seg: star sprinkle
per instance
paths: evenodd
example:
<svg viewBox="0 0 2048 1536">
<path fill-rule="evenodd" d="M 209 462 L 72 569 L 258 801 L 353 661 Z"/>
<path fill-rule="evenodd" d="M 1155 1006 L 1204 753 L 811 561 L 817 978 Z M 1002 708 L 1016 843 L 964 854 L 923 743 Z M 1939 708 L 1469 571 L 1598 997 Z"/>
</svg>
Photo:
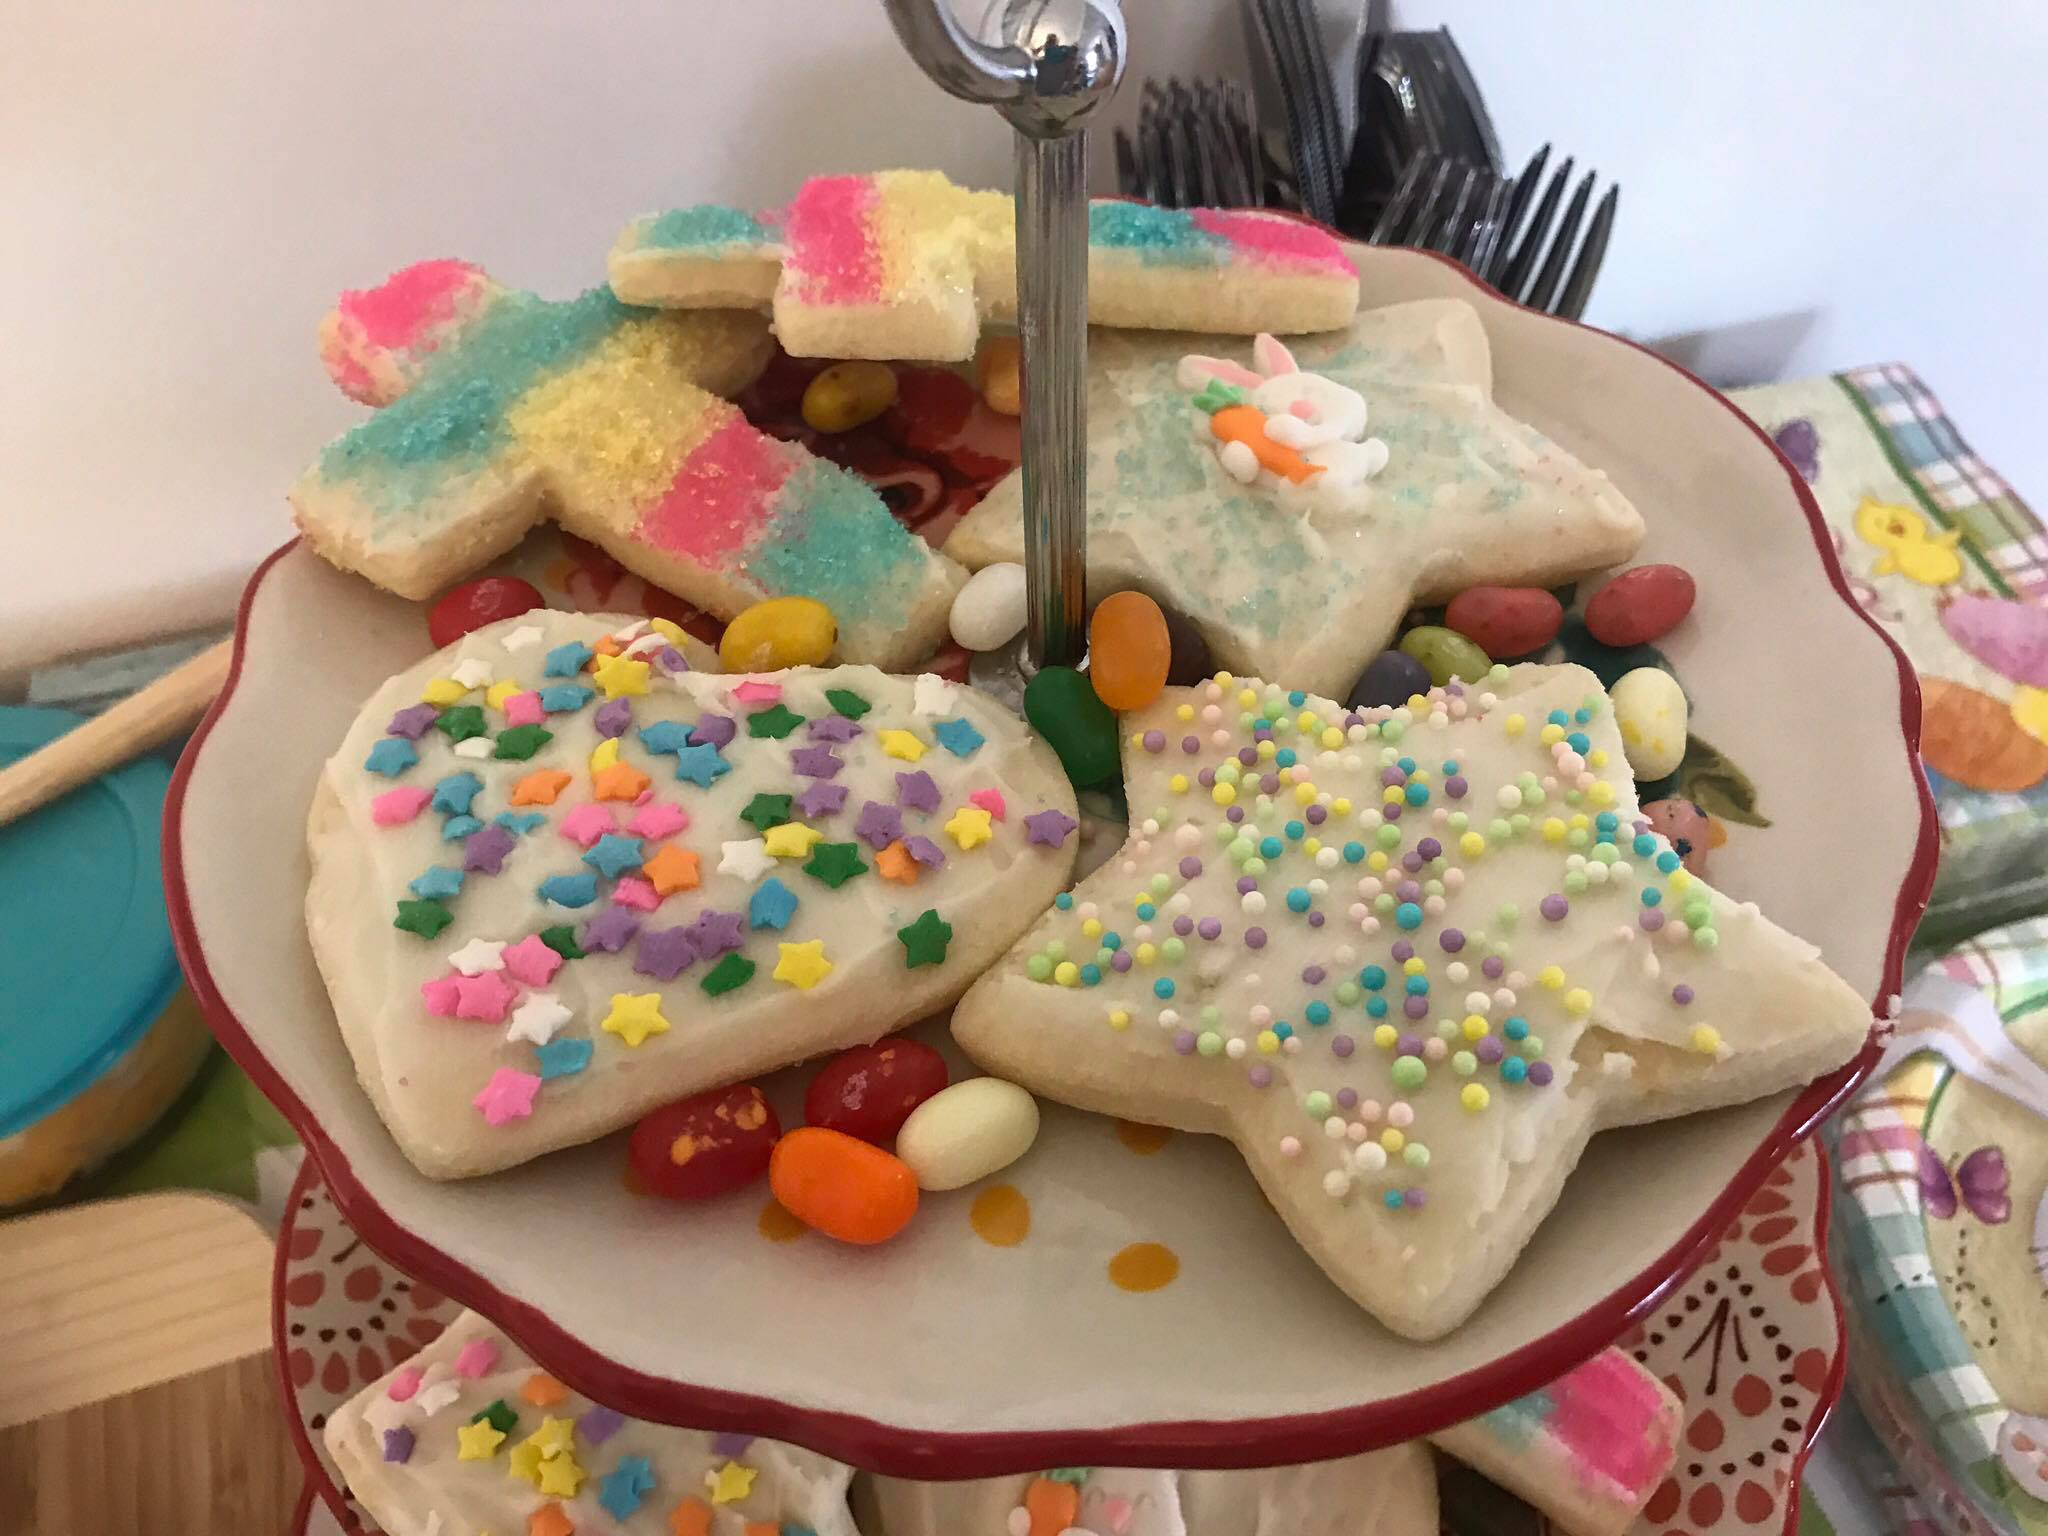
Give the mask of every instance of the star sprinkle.
<svg viewBox="0 0 2048 1536">
<path fill-rule="evenodd" d="M 517 845 L 516 837 L 509 829 L 494 822 L 479 829 L 468 838 L 465 844 L 464 867 L 468 872 L 495 875 L 501 873 L 504 858 L 512 852 Z"/>
<path fill-rule="evenodd" d="M 834 969 L 832 962 L 826 958 L 822 939 L 793 943 L 786 942 L 778 945 L 778 961 L 772 973 L 774 979 L 785 982 L 800 990 L 809 991 Z"/>
<path fill-rule="evenodd" d="M 362 764 L 367 771 L 387 777 L 393 777 L 413 767 L 419 760 L 418 750 L 410 741 L 403 738 L 387 736 L 378 740 Z"/>
<path fill-rule="evenodd" d="M 538 936 L 545 945 L 556 952 L 564 961 L 584 958 L 584 952 L 576 941 L 573 927 L 563 924 L 544 928 Z"/>
<path fill-rule="evenodd" d="M 636 972 L 664 982 L 672 981 L 695 961 L 697 957 L 686 926 L 679 926 L 666 929 L 643 931 L 640 936 L 634 966 Z"/>
<path fill-rule="evenodd" d="M 903 832 L 901 811 L 896 807 L 871 800 L 865 802 L 855 824 L 855 835 L 874 848 L 880 849 L 901 838 Z"/>
<path fill-rule="evenodd" d="M 430 705 L 443 707 L 456 704 L 472 690 L 451 677 L 431 679 L 422 689 L 422 701 Z"/>
<path fill-rule="evenodd" d="M 486 706 L 503 712 L 509 700 L 523 692 L 523 686 L 518 680 L 506 679 L 492 684 L 486 692 Z"/>
<path fill-rule="evenodd" d="M 767 853 L 763 839 L 755 838 L 721 842 L 721 859 L 716 871 L 721 874 L 732 874 L 751 883 L 775 868 L 775 860 Z"/>
<path fill-rule="evenodd" d="M 383 1430 L 382 1436 L 382 1456 L 385 1463 L 402 1464 L 409 1462 L 416 1445 L 416 1434 L 410 1427 L 399 1426 Z"/>
<path fill-rule="evenodd" d="M 732 688 L 731 695 L 734 700 L 743 705 L 769 705 L 777 703 L 782 697 L 782 685 L 759 678 L 748 678 Z"/>
<path fill-rule="evenodd" d="M 986 811 L 996 823 L 1007 822 L 1007 803 L 1001 792 L 993 787 L 974 790 L 968 797 L 968 803 Z"/>
<path fill-rule="evenodd" d="M 571 781 L 571 774 L 558 769 L 535 770 L 521 778 L 513 785 L 509 798 L 511 805 L 552 805 Z"/>
<path fill-rule="evenodd" d="M 577 1423 L 577 1428 L 587 1443 L 596 1446 L 604 1444 L 625 1424 L 624 1417 L 615 1410 L 602 1405 L 597 1405 L 588 1410 Z"/>
<path fill-rule="evenodd" d="M 684 1498 L 669 1511 L 669 1525 L 672 1536 L 710 1536 L 714 1516 L 712 1508 L 701 1500 L 694 1498 Z"/>
<path fill-rule="evenodd" d="M 458 661 L 451 670 L 450 677 L 467 691 L 473 691 L 484 686 L 491 679 L 491 666 L 478 657 L 464 657 Z"/>
<path fill-rule="evenodd" d="M 574 1436 L 579 1423 L 573 1418 L 547 1416 L 526 1442 L 534 1447 L 543 1461 L 574 1452 Z M 553 1401 L 558 1402 L 566 1395 L 559 1382 L 550 1389 Z M 552 1382 L 552 1377 L 538 1376 L 536 1380 Z"/>
<path fill-rule="evenodd" d="M 635 1514 L 656 1484 L 651 1465 L 647 1457 L 635 1455 L 623 1457 L 616 1468 L 601 1480 L 599 1502 L 614 1519 L 623 1522 Z"/>
<path fill-rule="evenodd" d="M 575 678 L 591 660 L 596 653 L 587 645 L 579 641 L 570 641 L 551 649 L 546 655 L 543 674 L 549 677 Z"/>
<path fill-rule="evenodd" d="M 1732 1089 L 1718 1046 L 1740 1058 L 1740 1098 L 1800 1082 L 1854 1052 L 1868 1033 L 1868 1007 L 1802 944 L 1696 881 L 1639 815 L 1612 711 L 1591 672 L 1569 667 L 1497 668 L 1482 681 L 1432 689 L 1413 705 L 1359 711 L 1225 674 L 1124 716 L 1126 796 L 1135 813 L 1125 846 L 1070 892 L 955 1007 L 953 1033 L 977 1063 L 1056 1099 L 1116 1080 L 1135 1119 L 1197 1093 L 1293 1230 L 1346 1293 L 1400 1334 L 1434 1339 L 1466 1318 L 1533 1230 L 1592 1130 L 1728 1102 Z M 1713 1054 L 1689 1049 L 1697 1025 L 1717 1030 Z M 1602 1057 L 1633 1064 L 1640 1054 L 1656 1071 L 1602 1071 Z"/>
<path fill-rule="evenodd" d="M 705 1486 L 715 1505 L 724 1505 L 744 1500 L 750 1495 L 758 1470 L 735 1461 L 727 1461 L 718 1468 L 705 1472 Z"/>
<path fill-rule="evenodd" d="M 547 1502 L 529 1514 L 526 1536 L 575 1536 L 575 1525 L 559 1502 Z"/>
<path fill-rule="evenodd" d="M 778 703 L 770 708 L 751 714 L 747 720 L 750 738 L 784 740 L 805 718 Z"/>
<path fill-rule="evenodd" d="M 510 1041 L 527 1041 L 537 1046 L 546 1044 L 560 1028 L 573 1018 L 573 1013 L 554 994 L 546 992 L 532 992 L 512 1011 L 506 1037 Z"/>
<path fill-rule="evenodd" d="M 964 805 L 944 824 L 944 828 L 963 851 L 970 850 L 990 841 L 993 837 L 990 812 L 978 806 Z"/>
<path fill-rule="evenodd" d="M 859 856 L 858 845 L 851 843 L 823 843 L 817 846 L 808 862 L 803 867 L 805 872 L 835 890 L 850 880 L 865 872 L 868 866 Z"/>
<path fill-rule="evenodd" d="M 622 737 L 632 724 L 632 707 L 628 699 L 620 698 L 607 701 L 594 712 L 592 722 L 597 732 L 606 739 L 616 739 Z"/>
<path fill-rule="evenodd" d="M 480 735 L 461 740 L 455 743 L 452 750 L 457 756 L 470 760 L 483 760 L 493 757 L 495 744 L 491 738 Z"/>
<path fill-rule="evenodd" d="M 628 830 L 648 840 L 657 840 L 671 836 L 688 828 L 691 819 L 682 808 L 672 803 L 650 802 L 638 808 L 628 825 Z"/>
<path fill-rule="evenodd" d="M 541 1081 L 538 1075 L 501 1067 L 496 1070 L 485 1087 L 472 1100 L 473 1106 L 481 1111 L 488 1124 L 498 1126 L 530 1116 Z"/>
<path fill-rule="evenodd" d="M 758 886 L 750 899 L 748 911 L 748 924 L 754 928 L 784 930 L 798 906 L 798 899 L 778 878 L 770 877 Z"/>
<path fill-rule="evenodd" d="M 723 995 L 743 985 L 752 978 L 756 970 L 755 963 L 738 954 L 727 954 L 699 981 L 702 990 L 713 997 Z"/>
<path fill-rule="evenodd" d="M 465 814 L 471 811 L 475 796 L 483 789 L 482 780 L 473 772 L 463 771 L 442 778 L 433 786 L 431 803 L 434 810 L 444 814 Z"/>
<path fill-rule="evenodd" d="M 642 861 L 642 845 L 640 839 L 605 833 L 583 855 L 583 861 L 591 865 L 607 878 L 615 879 L 625 872 L 640 868 Z"/>
<path fill-rule="evenodd" d="M 933 716 L 946 713 L 953 707 L 953 685 L 947 680 L 932 673 L 919 673 L 913 682 L 913 708 L 915 713 L 922 716 Z"/>
<path fill-rule="evenodd" d="M 935 842 L 922 835 L 913 835 L 905 839 L 904 845 L 909 855 L 921 865 L 931 868 L 942 868 L 945 863 L 945 855 Z"/>
<path fill-rule="evenodd" d="M 764 834 L 763 845 L 766 852 L 776 858 L 802 858 L 808 855 L 813 846 L 824 839 L 821 832 L 800 822 L 789 822 L 770 829 Z"/>
<path fill-rule="evenodd" d="M 525 726 L 538 725 L 549 711 L 548 695 L 555 690 L 549 689 L 538 692 L 528 691 L 515 693 L 506 699 L 503 710 L 508 726 Z M 587 694 L 587 690 L 577 688 L 575 692 Z"/>
<path fill-rule="evenodd" d="M 567 1396 L 567 1389 L 559 1380 L 542 1371 L 535 1371 L 520 1387 L 520 1398 L 530 1405 L 543 1409 L 559 1405 Z M 530 1439 L 536 1441 L 554 1424 L 562 1424 L 565 1430 L 570 1427 L 570 1420 L 544 1419 L 541 1429 Z M 569 1442 L 565 1435 L 562 1443 L 566 1449 Z"/>
<path fill-rule="evenodd" d="M 595 1051 L 590 1040 L 565 1038 L 551 1041 L 536 1048 L 535 1055 L 540 1075 L 544 1081 L 575 1075 L 586 1069 Z"/>
<path fill-rule="evenodd" d="M 450 965 L 463 975 L 471 976 L 504 969 L 504 953 L 507 947 L 506 943 L 474 938 L 447 956 Z"/>
<path fill-rule="evenodd" d="M 1223 466 L 1180 374 L 1186 340 L 1157 333 L 1096 331 L 1088 351 L 1087 485 L 1089 525 L 1118 529 L 1118 537 L 1089 541 L 1089 591 L 1144 590 L 1194 622 L 1224 665 L 1342 698 L 1409 609 L 1477 584 L 1540 585 L 1560 569 L 1591 570 L 1632 558 L 1643 536 L 1642 519 L 1605 477 L 1492 404 L 1487 342 L 1475 312 L 1463 306 L 1400 306 L 1360 312 L 1348 329 L 1289 341 L 1300 370 L 1357 392 L 1369 408 L 1371 431 L 1394 450 L 1384 468 L 1365 482 L 1336 486 L 1239 483 Z M 947 551 L 972 566 L 1023 558 L 1020 475 L 1013 472 L 968 513 L 948 540 Z"/>
<path fill-rule="evenodd" d="M 629 909 L 613 904 L 585 925 L 580 941 L 588 952 L 617 953 L 639 930 L 641 919 Z"/>
<path fill-rule="evenodd" d="M 538 725 L 515 726 L 500 733 L 496 739 L 492 756 L 497 759 L 523 761 L 529 759 L 552 739 L 552 733 Z"/>
<path fill-rule="evenodd" d="M 453 914 L 437 900 L 400 900 L 398 904 L 394 927 L 414 933 L 425 939 L 433 939 L 453 921 Z"/>
<path fill-rule="evenodd" d="M 936 782 L 927 771 L 919 770 L 914 772 L 896 774 L 897 799 L 904 808 L 925 813 L 936 811 L 942 801 Z"/>
<path fill-rule="evenodd" d="M 700 862 L 697 854 L 678 845 L 666 844 L 644 863 L 642 872 L 656 893 L 664 897 L 680 891 L 695 889 L 700 885 Z"/>
<path fill-rule="evenodd" d="M 479 1337 L 467 1341 L 459 1350 L 453 1362 L 455 1374 L 465 1379 L 476 1380 L 488 1375 L 495 1367 L 500 1357 L 500 1349 L 495 1341 L 487 1337 Z M 513 1424 L 501 1421 L 500 1414 L 494 1413 L 493 1408 L 509 1412 L 502 1403 L 494 1403 L 475 1417 L 487 1418 L 500 1430 L 508 1433 Z"/>
<path fill-rule="evenodd" d="M 549 714 L 574 712 L 583 708 L 594 695 L 594 690 L 582 684 L 555 684 L 539 690 L 538 699 L 541 711 Z M 538 724 L 536 719 L 512 723 Z"/>
<path fill-rule="evenodd" d="M 434 725 L 438 712 L 432 705 L 421 703 L 400 710 L 394 713 L 386 727 L 387 734 L 417 741 Z"/>
<path fill-rule="evenodd" d="M 597 800 L 636 803 L 649 787 L 649 777 L 626 762 L 618 762 L 592 775 L 593 792 Z"/>
<path fill-rule="evenodd" d="M 807 735 L 812 741 L 835 744 L 843 744 L 861 736 L 862 726 L 840 714 L 811 719 L 807 726 Z"/>
<path fill-rule="evenodd" d="M 953 933 L 951 925 L 940 919 L 935 909 L 928 909 L 909 925 L 897 930 L 897 936 L 903 947 L 906 968 L 943 964 Z"/>
<path fill-rule="evenodd" d="M 491 1461 L 506 1436 L 485 1420 L 457 1427 L 456 1435 L 459 1447 L 458 1459 L 462 1461 Z"/>
<path fill-rule="evenodd" d="M 941 721 L 933 727 L 934 736 L 945 749 L 954 756 L 963 759 L 971 757 L 985 742 L 986 737 L 964 718 Z"/>
<path fill-rule="evenodd" d="M 887 756 L 916 763 L 927 751 L 926 744 L 913 733 L 907 730 L 893 728 L 879 731 L 876 739 Z"/>
<path fill-rule="evenodd" d="M 541 882 L 537 892 L 541 900 L 572 909 L 577 909 L 589 905 L 596 897 L 596 876 L 592 874 L 554 875 Z"/>
<path fill-rule="evenodd" d="M 844 689 L 827 689 L 825 697 L 838 714 L 852 720 L 858 720 L 872 709 L 872 704 L 863 696 L 853 691 Z"/>
<path fill-rule="evenodd" d="M 643 749 L 652 754 L 665 755 L 679 752 L 690 743 L 691 727 L 677 721 L 663 720 L 641 728 L 638 734 Z"/>
<path fill-rule="evenodd" d="M 691 745 L 708 745 L 721 749 L 731 744 L 737 734 L 737 724 L 731 717 L 715 712 L 707 712 L 701 716 L 690 732 L 688 740 Z"/>
<path fill-rule="evenodd" d="M 890 843 L 877 854 L 876 869 L 884 878 L 901 884 L 914 885 L 919 877 L 921 867 L 902 841 Z"/>
<path fill-rule="evenodd" d="M 483 710 L 473 705 L 466 705 L 443 710 L 435 719 L 434 725 L 451 743 L 460 743 L 470 739 L 484 737 L 488 729 Z"/>
<path fill-rule="evenodd" d="M 416 897 L 425 900 L 445 900 L 460 894 L 464 880 L 464 872 L 443 866 L 432 866 L 409 883 L 408 887 Z"/>
<path fill-rule="evenodd" d="M 792 770 L 802 776 L 814 778 L 834 778 L 844 766 L 844 760 L 826 746 L 808 746 L 791 751 L 790 762 Z"/>
<path fill-rule="evenodd" d="M 587 850 L 600 838 L 617 830 L 616 814 L 609 806 L 595 803 L 585 803 L 576 806 L 560 819 L 556 827 L 561 836 Z"/>
<path fill-rule="evenodd" d="M 1057 809 L 1047 809 L 1024 817 L 1023 822 L 1028 843 L 1059 849 L 1078 826 L 1078 822 Z"/>
<path fill-rule="evenodd" d="M 541 1464 L 540 1475 L 540 1488 L 544 1494 L 571 1499 L 577 1495 L 587 1474 L 571 1452 L 565 1452 L 545 1458 Z"/>
<path fill-rule="evenodd" d="M 708 959 L 713 956 L 740 949 L 744 942 L 743 916 L 739 913 L 707 908 L 699 913 L 689 927 L 692 945 L 699 956 Z"/>
<path fill-rule="evenodd" d="M 764 834 L 771 828 L 791 820 L 791 796 L 784 794 L 756 793 L 740 813 L 740 819 L 754 827 L 757 832 Z"/>
<path fill-rule="evenodd" d="M 656 993 L 644 994 L 613 994 L 610 1009 L 600 1025 L 603 1030 L 618 1035 L 629 1047 L 638 1048 L 650 1036 L 667 1032 L 671 1025 L 660 1010 L 660 995 Z"/>
<path fill-rule="evenodd" d="M 648 693 L 651 668 L 648 662 L 616 655 L 599 661 L 592 671 L 592 676 L 607 698 L 614 699 L 624 696 L 636 696 Z"/>
<path fill-rule="evenodd" d="M 795 798 L 794 807 L 797 813 L 805 818 L 814 820 L 837 814 L 843 807 L 848 795 L 847 786 L 817 781 L 806 786 Z"/>
<path fill-rule="evenodd" d="M 730 771 L 732 766 L 721 754 L 717 747 L 707 744 L 701 744 L 681 749 L 677 754 L 676 779 L 708 788 L 714 781 Z"/>
<path fill-rule="evenodd" d="M 537 811 L 514 812 L 509 810 L 500 813 L 492 819 L 494 824 L 517 835 L 526 835 L 546 823 L 545 813 Z"/>
<path fill-rule="evenodd" d="M 548 947 L 540 935 L 530 935 L 516 943 L 505 946 L 500 955 L 504 970 L 515 980 L 529 987 L 545 986 L 561 967 L 564 958 Z"/>
<path fill-rule="evenodd" d="M 459 1382 L 452 1379 L 431 1380 L 421 1387 L 414 1401 L 424 1418 L 433 1418 L 459 1399 L 462 1390 Z"/>
</svg>

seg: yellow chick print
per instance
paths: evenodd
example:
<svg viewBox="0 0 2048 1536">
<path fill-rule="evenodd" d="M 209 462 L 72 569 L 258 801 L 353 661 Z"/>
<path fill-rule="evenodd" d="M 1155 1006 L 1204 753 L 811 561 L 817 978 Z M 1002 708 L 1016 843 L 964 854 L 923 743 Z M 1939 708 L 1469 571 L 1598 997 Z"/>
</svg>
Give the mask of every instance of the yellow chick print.
<svg viewBox="0 0 2048 1536">
<path fill-rule="evenodd" d="M 1911 508 L 1864 497 L 1855 514 L 1855 531 L 1864 541 L 1884 552 L 1872 571 L 1873 575 L 1899 574 L 1919 584 L 1938 588 L 1958 580 L 1964 568 L 1955 548 L 1963 532 L 1955 528 L 1931 537 L 1927 520 Z"/>
</svg>

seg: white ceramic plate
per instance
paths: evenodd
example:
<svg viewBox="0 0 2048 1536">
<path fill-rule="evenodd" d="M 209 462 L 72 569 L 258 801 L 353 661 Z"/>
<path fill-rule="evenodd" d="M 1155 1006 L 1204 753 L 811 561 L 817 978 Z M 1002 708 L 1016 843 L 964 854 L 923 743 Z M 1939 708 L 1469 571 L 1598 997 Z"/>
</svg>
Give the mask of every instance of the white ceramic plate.
<svg viewBox="0 0 2048 1536">
<path fill-rule="evenodd" d="M 1463 1419 L 1551 1379 L 1614 1338 L 1700 1256 L 1786 1150 L 1853 1083 L 1869 1056 L 1795 1096 L 1596 1138 L 1552 1216 L 1507 1279 L 1464 1329 L 1429 1346 L 1395 1339 L 1347 1302 L 1291 1242 L 1227 1144 L 1182 1136 L 1140 1157 L 1102 1119 L 1052 1109 L 1036 1149 L 1006 1176 L 1031 1202 L 1031 1235 L 1016 1247 L 989 1246 L 969 1226 L 973 1190 L 932 1198 L 906 1236 L 871 1252 L 759 1235 L 760 1194 L 693 1211 L 657 1206 L 627 1192 L 617 1138 L 483 1180 L 437 1185 L 411 1170 L 359 1091 L 303 933 L 304 817 L 319 766 L 371 690 L 430 649 L 420 611 L 289 546 L 257 572 L 242 603 L 234 675 L 180 766 L 166 814 L 166 862 L 180 955 L 217 1033 L 302 1132 L 352 1226 L 401 1268 L 487 1313 L 558 1374 L 630 1414 L 791 1439 L 880 1472 L 961 1477 L 1064 1464 L 1253 1465 L 1350 1453 Z M 1677 561 L 1700 579 L 1696 616 L 1663 646 L 1695 700 L 1694 727 L 1752 778 L 1769 828 L 1742 827 L 1714 857 L 1714 881 L 1808 938 L 1874 1003 L 1897 989 L 1899 957 L 1933 878 L 1935 827 L 1915 755 L 1919 703 L 1906 661 L 1853 606 L 1800 480 L 1748 420 L 1689 376 L 1623 341 L 1507 305 L 1449 262 L 1416 252 L 1359 252 L 1366 304 L 1448 295 L 1474 301 L 1491 336 L 1499 402 L 1610 474 L 1643 511 L 1651 532 L 1639 559 Z M 1107 1261 L 1134 1242 L 1164 1243 L 1180 1258 L 1178 1280 L 1143 1295 L 1110 1284 Z"/>
</svg>

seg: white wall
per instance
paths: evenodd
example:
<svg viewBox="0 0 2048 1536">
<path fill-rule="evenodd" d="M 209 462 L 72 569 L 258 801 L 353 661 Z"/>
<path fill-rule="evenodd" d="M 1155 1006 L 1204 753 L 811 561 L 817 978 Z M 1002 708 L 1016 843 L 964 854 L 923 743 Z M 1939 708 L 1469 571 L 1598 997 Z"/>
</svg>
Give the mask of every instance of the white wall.
<svg viewBox="0 0 2048 1536">
<path fill-rule="evenodd" d="M 334 292 L 426 255 L 468 255 L 511 281 L 558 293 L 598 280 L 611 232 L 632 212 L 684 198 L 772 202 L 810 172 L 925 163 L 980 183 L 1007 179 L 1008 140 L 991 114 L 943 99 L 904 61 L 872 0 L 610 0 L 577 6 L 497 0 L 184 0 L 168 7 L 92 0 L 32 8 L 17 0 L 0 54 L 0 542 L 0 672 L 87 642 L 112 642 L 223 613 L 249 564 L 288 534 L 283 490 L 325 438 L 357 414 L 328 387 L 313 356 L 312 327 Z M 1625 183 L 1622 217 L 1590 319 L 1643 336 L 1734 331 L 1703 351 L 1706 371 L 1733 379 L 1902 357 L 1922 370 L 1992 462 L 2048 502 L 2048 452 L 2034 426 L 2043 409 L 2044 139 L 2038 82 L 2048 78 L 2048 21 L 2030 7 L 1947 15 L 1894 0 L 1845 7 L 1739 0 L 1642 19 L 1642 6 L 1404 0 L 1398 21 L 1453 24 L 1489 97 L 1512 157 L 1553 136 Z M 1227 67 L 1243 53 L 1234 0 L 1132 0 L 1136 73 Z"/>
</svg>

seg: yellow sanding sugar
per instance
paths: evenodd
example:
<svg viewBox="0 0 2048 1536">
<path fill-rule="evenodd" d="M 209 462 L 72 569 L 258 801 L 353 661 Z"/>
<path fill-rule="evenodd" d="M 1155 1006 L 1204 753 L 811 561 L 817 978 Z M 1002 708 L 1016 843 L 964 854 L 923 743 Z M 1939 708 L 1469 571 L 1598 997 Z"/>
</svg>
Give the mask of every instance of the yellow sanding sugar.
<svg viewBox="0 0 2048 1536">
<path fill-rule="evenodd" d="M 579 364 L 538 384 L 514 403 L 507 415 L 508 426 L 522 446 L 544 468 L 562 498 L 590 508 L 627 513 L 650 505 L 668 489 L 686 456 L 718 423 L 736 414 L 736 408 L 690 383 L 699 366 L 691 335 L 661 316 L 622 325 Z"/>
</svg>

